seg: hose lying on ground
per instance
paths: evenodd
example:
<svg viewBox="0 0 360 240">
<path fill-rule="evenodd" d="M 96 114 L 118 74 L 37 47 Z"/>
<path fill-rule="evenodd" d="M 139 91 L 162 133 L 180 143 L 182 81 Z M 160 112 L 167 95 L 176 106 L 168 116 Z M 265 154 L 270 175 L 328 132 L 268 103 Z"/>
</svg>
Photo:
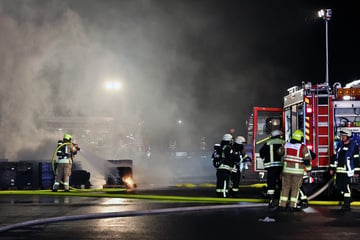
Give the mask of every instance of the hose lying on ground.
<svg viewBox="0 0 360 240">
<path fill-rule="evenodd" d="M 27 227 L 35 225 L 47 224 L 52 223 L 65 221 L 88 220 L 92 219 L 109 218 L 120 217 L 141 216 L 148 215 L 169 214 L 171 213 L 200 211 L 209 210 L 215 210 L 237 208 L 243 208 L 260 207 L 267 206 L 267 204 L 233 204 L 229 205 L 221 205 L 199 206 L 187 207 L 171 208 L 157 209 L 151 210 L 131 211 L 117 212 L 101 213 L 97 213 L 82 215 L 64 216 L 39 219 L 27 221 L 0 227 L 0 232 L 2 232 L 14 229 Z"/>
</svg>

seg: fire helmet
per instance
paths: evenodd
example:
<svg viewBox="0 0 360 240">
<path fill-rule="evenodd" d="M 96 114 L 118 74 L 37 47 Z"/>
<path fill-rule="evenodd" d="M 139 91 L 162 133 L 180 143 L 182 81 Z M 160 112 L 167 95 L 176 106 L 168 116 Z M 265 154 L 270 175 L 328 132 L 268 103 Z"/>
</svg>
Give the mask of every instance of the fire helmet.
<svg viewBox="0 0 360 240">
<path fill-rule="evenodd" d="M 233 138 L 231 134 L 226 134 L 223 136 L 223 140 L 226 141 L 231 141 Z"/>
<path fill-rule="evenodd" d="M 352 138 L 352 131 L 350 129 L 342 128 L 340 131 L 340 135 L 345 135 L 350 138 L 351 136 Z"/>
<path fill-rule="evenodd" d="M 246 143 L 246 139 L 242 136 L 237 136 L 235 140 L 236 143 L 238 144 L 242 144 Z"/>
<path fill-rule="evenodd" d="M 282 134 L 281 130 L 273 130 L 271 133 L 271 137 L 275 137 L 283 135 Z"/>
<path fill-rule="evenodd" d="M 72 136 L 69 134 L 64 134 L 64 135 L 63 139 L 67 141 L 71 141 L 72 140 Z"/>
<path fill-rule="evenodd" d="M 292 135 L 292 139 L 297 141 L 301 142 L 304 137 L 304 135 L 302 131 L 298 129 L 294 131 Z"/>
<path fill-rule="evenodd" d="M 221 149 L 221 145 L 217 143 L 215 144 L 214 145 L 214 150 L 218 150 Z"/>
</svg>

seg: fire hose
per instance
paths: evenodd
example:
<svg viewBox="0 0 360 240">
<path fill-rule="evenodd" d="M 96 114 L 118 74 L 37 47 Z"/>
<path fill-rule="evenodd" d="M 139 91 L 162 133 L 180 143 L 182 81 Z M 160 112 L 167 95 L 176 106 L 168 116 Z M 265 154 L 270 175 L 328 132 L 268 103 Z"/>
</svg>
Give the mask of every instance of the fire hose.
<svg viewBox="0 0 360 240">
<path fill-rule="evenodd" d="M 230 209 L 237 208 L 241 208 L 262 207 L 268 204 L 231 204 L 229 205 L 219 205 L 201 206 L 185 207 L 169 208 L 149 210 L 133 211 L 116 212 L 100 213 L 95 213 L 89 214 L 68 216 L 54 217 L 32 220 L 13 224 L 0 227 L 0 232 L 8 231 L 14 229 L 27 227 L 35 225 L 47 224 L 51 223 L 67 221 L 87 220 L 94 219 L 108 218 L 137 216 L 152 215 L 167 214 L 176 213 L 191 212 L 209 210 Z"/>
</svg>

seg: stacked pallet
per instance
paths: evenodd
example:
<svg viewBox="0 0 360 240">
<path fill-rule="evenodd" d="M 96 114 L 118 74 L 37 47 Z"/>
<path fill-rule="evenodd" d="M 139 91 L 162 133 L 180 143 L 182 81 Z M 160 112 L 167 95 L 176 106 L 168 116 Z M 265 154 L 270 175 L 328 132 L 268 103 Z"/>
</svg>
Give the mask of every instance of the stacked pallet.
<svg viewBox="0 0 360 240">
<path fill-rule="evenodd" d="M 0 190 L 12 190 L 35 189 L 51 189 L 54 183 L 55 178 L 54 174 L 54 170 L 51 161 L 22 161 L 12 162 L 5 159 L 0 159 Z M 86 171 L 81 169 L 81 165 L 77 164 L 73 164 L 72 173 L 70 177 L 70 186 L 77 188 L 90 188 L 90 173 Z M 56 168 L 56 163 L 54 167 Z"/>
</svg>

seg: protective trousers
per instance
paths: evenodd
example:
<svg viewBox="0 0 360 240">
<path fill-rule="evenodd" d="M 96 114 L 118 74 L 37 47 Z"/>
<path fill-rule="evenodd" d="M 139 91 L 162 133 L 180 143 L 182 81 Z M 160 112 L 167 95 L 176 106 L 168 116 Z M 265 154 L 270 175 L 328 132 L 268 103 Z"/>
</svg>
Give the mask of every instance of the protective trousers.
<svg viewBox="0 0 360 240">
<path fill-rule="evenodd" d="M 240 168 L 239 167 L 235 167 L 231 172 L 231 177 L 230 175 L 231 183 L 231 188 L 232 194 L 236 195 L 239 191 L 239 187 L 241 176 Z"/>
<path fill-rule="evenodd" d="M 275 167 L 270 167 L 266 169 L 267 171 L 267 190 L 266 194 L 269 201 L 269 207 L 274 207 L 277 205 L 278 205 L 279 191 L 276 192 L 277 189 L 281 189 L 282 185 L 281 178 L 280 178 L 283 167 L 281 166 L 273 166 Z M 275 193 L 277 197 L 275 201 Z"/>
<path fill-rule="evenodd" d="M 350 177 L 348 177 L 347 173 L 336 173 L 335 186 L 340 190 L 344 200 L 344 206 L 349 207 L 350 207 L 351 199 L 351 190 L 349 184 L 350 186 Z"/>
<path fill-rule="evenodd" d="M 69 190 L 69 178 L 71 174 L 71 169 L 72 165 L 69 163 L 58 163 L 57 166 L 56 171 L 56 175 L 55 182 L 53 188 L 55 190 L 57 190 L 59 187 L 61 181 L 63 180 L 64 190 Z"/>
<path fill-rule="evenodd" d="M 282 178 L 282 189 L 280 197 L 280 201 L 279 206 L 282 207 L 286 207 L 289 196 L 289 192 L 291 194 L 290 197 L 290 207 L 294 208 L 296 207 L 299 193 L 300 186 L 302 185 L 303 179 L 303 174 L 299 174 L 283 173 Z"/>
<path fill-rule="evenodd" d="M 231 171 L 230 171 L 226 169 L 218 169 L 216 173 L 217 178 L 217 182 L 216 187 L 217 196 L 222 197 L 228 197 L 229 193 L 229 187 L 230 177 Z"/>
<path fill-rule="evenodd" d="M 271 167 L 267 168 L 267 194 L 269 198 L 273 199 L 273 197 L 277 188 L 281 189 L 282 185 L 281 179 L 280 177 L 283 167 L 281 166 L 277 166 L 275 167 Z"/>
</svg>

